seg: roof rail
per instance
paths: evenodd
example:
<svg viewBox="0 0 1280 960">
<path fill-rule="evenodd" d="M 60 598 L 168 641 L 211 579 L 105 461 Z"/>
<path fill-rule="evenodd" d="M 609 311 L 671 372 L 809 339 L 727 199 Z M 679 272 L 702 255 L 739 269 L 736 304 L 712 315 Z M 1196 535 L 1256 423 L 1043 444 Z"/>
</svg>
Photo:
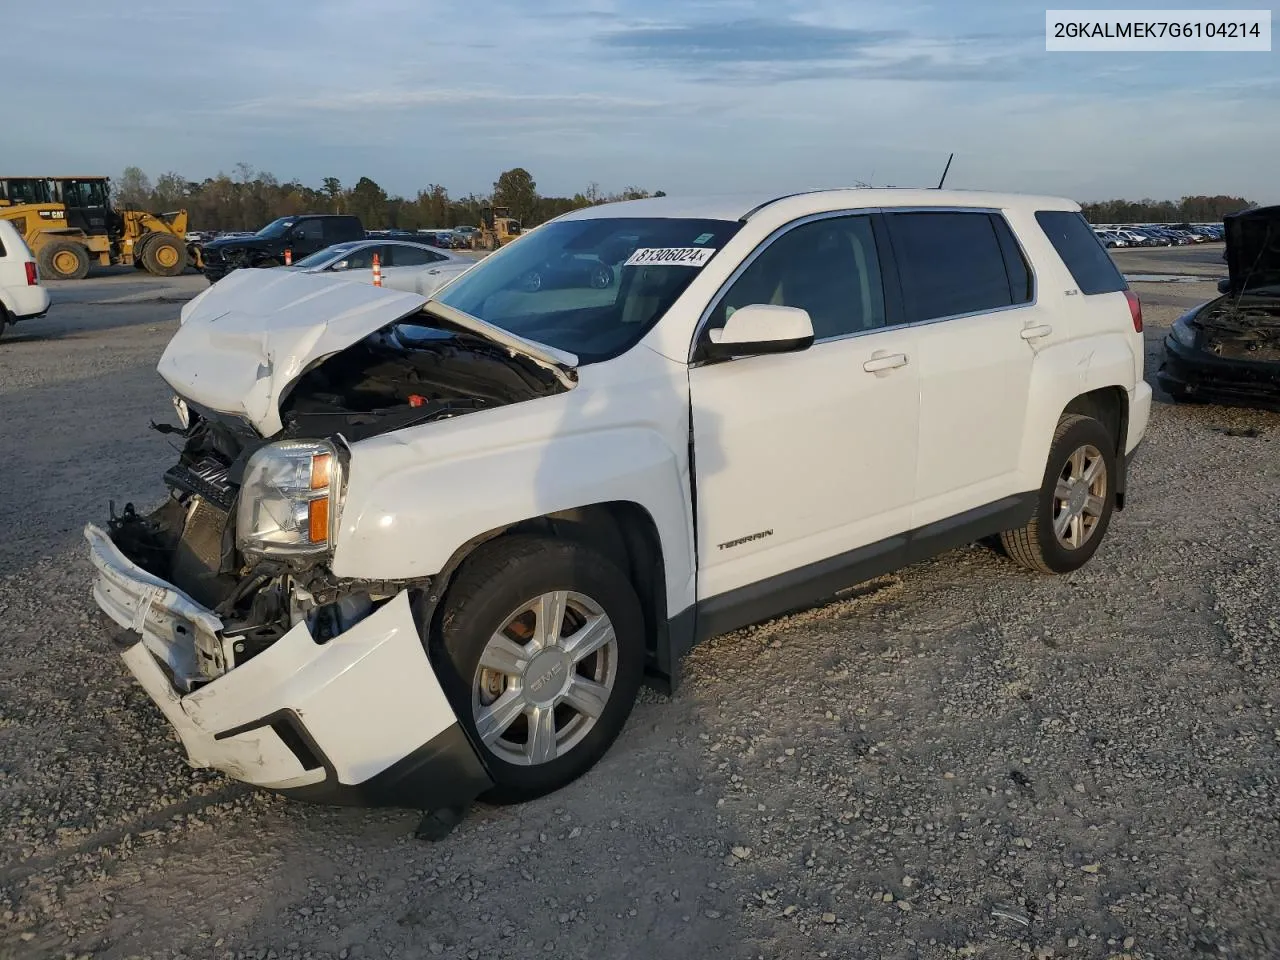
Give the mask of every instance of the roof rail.
<svg viewBox="0 0 1280 960">
<path fill-rule="evenodd" d="M 799 196 L 822 192 L 828 192 L 829 188 L 819 188 L 815 189 L 800 191 L 779 196 L 760 204 L 748 211 L 739 218 L 739 222 L 744 223 L 748 221 L 751 217 L 766 207 L 783 200 Z"/>
</svg>

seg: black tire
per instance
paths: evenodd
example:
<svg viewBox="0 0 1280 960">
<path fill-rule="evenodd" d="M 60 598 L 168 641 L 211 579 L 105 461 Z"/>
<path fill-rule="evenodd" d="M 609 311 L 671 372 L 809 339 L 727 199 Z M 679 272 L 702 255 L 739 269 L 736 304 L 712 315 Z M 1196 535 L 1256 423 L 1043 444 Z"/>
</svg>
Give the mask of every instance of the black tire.
<svg viewBox="0 0 1280 960">
<path fill-rule="evenodd" d="M 144 238 L 145 244 L 141 258 L 146 270 L 153 275 L 168 277 L 179 276 L 187 267 L 187 255 L 185 245 L 172 235 L 154 233 Z"/>
<path fill-rule="evenodd" d="M 456 713 L 496 784 L 483 799 L 496 803 L 518 803 L 558 790 L 588 771 L 605 753 L 626 724 L 642 680 L 645 642 L 643 613 L 632 585 L 614 563 L 587 547 L 568 541 L 516 536 L 487 543 L 464 563 L 442 603 L 437 663 Z M 597 719 L 578 742 L 548 762 L 525 765 L 504 760 L 497 750 L 485 745 L 477 729 L 473 696 L 479 685 L 481 655 L 491 638 L 522 605 L 552 591 L 571 591 L 589 597 L 610 618 L 616 638 L 616 667 L 611 692 Z M 578 666 L 570 666 L 570 673 L 577 676 Z"/>
<path fill-rule="evenodd" d="M 42 276 L 59 280 L 80 280 L 87 276 L 90 266 L 90 257 L 86 248 L 81 244 L 73 241 L 62 240 L 52 242 L 43 246 L 39 254 L 39 267 Z"/>
<path fill-rule="evenodd" d="M 134 261 L 134 268 L 141 270 L 146 269 L 144 258 L 146 247 L 156 233 L 154 231 L 144 234 L 134 245 L 133 251 Z"/>
<path fill-rule="evenodd" d="M 1064 414 L 1060 420 L 1051 445 L 1042 486 L 1038 494 L 1035 514 L 1026 526 L 1001 533 L 1001 543 L 1009 557 L 1032 571 L 1057 574 L 1068 573 L 1081 567 L 1093 556 L 1105 536 L 1115 504 L 1116 454 L 1117 442 L 1100 422 L 1090 417 L 1076 414 Z M 1099 452 L 1104 466 L 1105 491 L 1101 513 L 1092 531 L 1079 547 L 1072 548 L 1061 543 L 1054 531 L 1054 521 L 1058 511 L 1057 485 L 1075 452 L 1089 445 Z"/>
</svg>

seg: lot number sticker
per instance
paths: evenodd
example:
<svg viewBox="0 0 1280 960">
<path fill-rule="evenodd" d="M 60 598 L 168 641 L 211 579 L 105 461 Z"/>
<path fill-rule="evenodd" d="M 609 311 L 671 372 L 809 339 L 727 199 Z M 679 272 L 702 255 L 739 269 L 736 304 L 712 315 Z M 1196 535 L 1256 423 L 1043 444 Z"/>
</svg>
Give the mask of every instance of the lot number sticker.
<svg viewBox="0 0 1280 960">
<path fill-rule="evenodd" d="M 625 261 L 624 266 L 639 265 L 667 265 L 697 267 L 705 265 L 714 253 L 714 249 L 698 247 L 683 247 L 681 248 L 639 248 Z"/>
</svg>

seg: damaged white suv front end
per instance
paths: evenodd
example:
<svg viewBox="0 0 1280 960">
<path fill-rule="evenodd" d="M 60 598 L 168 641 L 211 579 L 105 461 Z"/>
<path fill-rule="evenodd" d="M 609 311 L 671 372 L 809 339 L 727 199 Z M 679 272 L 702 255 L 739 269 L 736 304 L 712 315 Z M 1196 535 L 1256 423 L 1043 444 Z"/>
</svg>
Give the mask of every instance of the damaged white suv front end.
<svg viewBox="0 0 1280 960">
<path fill-rule="evenodd" d="M 126 632 L 123 659 L 181 737 L 191 765 L 218 769 L 237 779 L 296 797 L 334 803 L 399 804 L 436 808 L 462 805 L 492 785 L 433 669 L 422 638 L 431 603 L 431 577 L 378 581 L 336 576 L 332 565 L 352 460 L 360 439 L 492 406 L 539 394 L 565 390 L 569 360 L 532 347 L 521 359 L 522 390 L 492 382 L 479 400 L 473 390 L 392 397 L 411 377 L 379 369 L 404 355 L 403 344 L 390 332 L 354 361 L 365 393 L 355 400 L 326 395 L 323 383 L 298 390 L 298 381 L 332 356 L 422 307 L 423 297 L 308 277 L 243 271 L 192 301 L 158 368 L 174 390 L 179 425 L 160 428 L 185 440 L 181 458 L 164 476 L 171 498 L 146 517 L 129 504 L 104 527 L 87 525 L 96 602 Z M 513 362 L 512 344 L 494 347 L 492 358 L 473 343 L 464 380 Z"/>
</svg>

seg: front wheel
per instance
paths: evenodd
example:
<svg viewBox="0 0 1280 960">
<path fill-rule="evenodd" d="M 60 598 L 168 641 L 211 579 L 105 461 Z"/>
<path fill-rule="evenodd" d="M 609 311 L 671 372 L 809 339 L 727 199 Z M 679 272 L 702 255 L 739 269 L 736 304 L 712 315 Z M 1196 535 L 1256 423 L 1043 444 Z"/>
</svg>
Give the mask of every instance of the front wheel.
<svg viewBox="0 0 1280 960">
<path fill-rule="evenodd" d="M 441 620 L 441 639 L 456 711 L 478 748 L 495 785 L 484 799 L 499 803 L 521 802 L 560 789 L 590 769 L 615 741 L 630 713 L 643 676 L 644 622 L 637 595 L 625 575 L 610 561 L 589 548 L 570 542 L 515 536 L 486 545 L 464 565 L 446 597 Z"/>
<path fill-rule="evenodd" d="M 1066 414 L 1060 419 L 1050 450 L 1042 487 L 1038 494 L 1035 513 L 1027 526 L 1001 534 L 1002 545 L 1010 557 L 1029 569 L 1046 573 L 1068 573 L 1084 565 L 1097 550 L 1109 524 L 1115 501 L 1115 441 L 1101 423 L 1093 418 L 1075 414 Z"/>
</svg>

